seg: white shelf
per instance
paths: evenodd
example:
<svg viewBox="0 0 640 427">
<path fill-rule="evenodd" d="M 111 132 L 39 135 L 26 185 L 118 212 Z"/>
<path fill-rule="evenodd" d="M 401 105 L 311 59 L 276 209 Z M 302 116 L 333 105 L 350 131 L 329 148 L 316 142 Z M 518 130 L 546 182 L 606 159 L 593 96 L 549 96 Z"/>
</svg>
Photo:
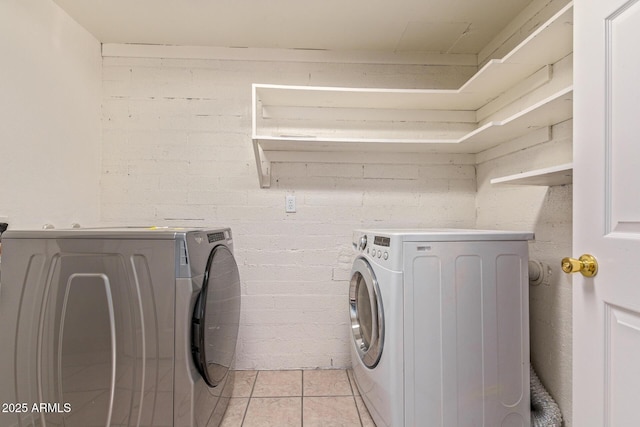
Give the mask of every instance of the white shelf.
<svg viewBox="0 0 640 427">
<path fill-rule="evenodd" d="M 260 84 L 253 84 L 254 91 L 263 106 L 285 106 L 341 108 L 430 109 L 476 110 L 522 80 L 531 75 L 545 65 L 555 63 L 572 52 L 573 6 L 571 2 L 541 26 L 503 58 L 491 60 L 463 85 L 458 89 L 449 90 L 415 89 L 395 89 L 295 86 Z"/>
<path fill-rule="evenodd" d="M 444 152 L 475 153 L 482 151 L 530 131 L 555 124 L 566 120 L 572 117 L 572 87 L 568 87 L 503 120 L 489 122 L 470 131 L 457 138 L 441 138 L 437 139 L 421 138 L 358 138 L 299 136 L 281 136 L 255 135 L 254 138 L 265 151 L 358 151 L 364 148 L 374 151 L 427 152 L 432 151 Z"/>
<path fill-rule="evenodd" d="M 477 153 L 540 128 L 557 124 L 572 117 L 573 90 L 571 85 L 559 88 L 550 95 L 528 95 L 551 80 L 552 72 L 550 64 L 554 64 L 572 53 L 573 7 L 571 2 L 542 25 L 501 59 L 492 59 L 463 85 L 456 90 L 359 88 L 253 84 L 252 137 L 261 186 L 270 186 L 270 171 L 269 152 L 312 152 L 316 151 L 401 152 L 417 153 L 426 152 Z M 506 113 L 501 110 L 514 101 L 522 99 L 530 100 L 519 111 Z M 487 105 L 495 113 L 487 112 Z M 547 93 L 551 91 L 546 89 L 539 93 Z"/>
<path fill-rule="evenodd" d="M 491 184 L 503 184 L 526 185 L 551 186 L 571 184 L 573 175 L 573 167 L 572 163 L 569 163 L 560 165 L 526 172 L 492 179 L 490 180 Z"/>
</svg>

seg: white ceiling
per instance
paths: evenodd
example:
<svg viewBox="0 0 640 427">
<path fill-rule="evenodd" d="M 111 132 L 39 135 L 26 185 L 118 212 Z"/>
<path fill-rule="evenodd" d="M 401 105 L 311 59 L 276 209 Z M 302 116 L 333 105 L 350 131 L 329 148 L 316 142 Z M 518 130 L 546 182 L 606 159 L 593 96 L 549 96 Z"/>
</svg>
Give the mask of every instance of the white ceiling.
<svg viewBox="0 0 640 427">
<path fill-rule="evenodd" d="M 198 46 L 340 50 L 369 50 L 399 52 L 416 51 L 451 53 L 477 53 L 511 20 L 533 0 L 231 0 L 53 0 L 102 43 L 129 43 Z"/>
</svg>

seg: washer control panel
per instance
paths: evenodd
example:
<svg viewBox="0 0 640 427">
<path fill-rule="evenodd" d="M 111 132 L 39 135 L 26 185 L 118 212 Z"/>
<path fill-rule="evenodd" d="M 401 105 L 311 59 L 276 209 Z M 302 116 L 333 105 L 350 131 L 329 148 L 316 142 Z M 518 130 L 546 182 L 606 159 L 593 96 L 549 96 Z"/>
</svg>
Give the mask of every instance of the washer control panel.
<svg viewBox="0 0 640 427">
<path fill-rule="evenodd" d="M 391 240 L 389 237 L 373 235 L 362 234 L 358 236 L 354 236 L 354 248 L 359 252 L 368 255 L 381 264 L 387 264 L 388 259 L 389 261 L 391 254 Z"/>
</svg>

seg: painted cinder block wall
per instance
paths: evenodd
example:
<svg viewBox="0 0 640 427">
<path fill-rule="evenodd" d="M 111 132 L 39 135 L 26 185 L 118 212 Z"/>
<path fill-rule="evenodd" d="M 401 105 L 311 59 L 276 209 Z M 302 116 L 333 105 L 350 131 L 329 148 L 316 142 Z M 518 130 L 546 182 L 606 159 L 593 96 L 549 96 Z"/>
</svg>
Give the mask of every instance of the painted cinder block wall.
<svg viewBox="0 0 640 427">
<path fill-rule="evenodd" d="M 199 60 L 105 57 L 104 62 L 102 209 L 103 221 L 110 223 L 220 225 L 231 226 L 243 285 L 243 310 L 237 366 L 241 369 L 269 369 L 346 367 L 350 365 L 347 296 L 352 259 L 351 232 L 358 227 L 473 227 L 475 223 L 475 199 L 476 185 L 474 156 L 434 154 L 418 158 L 408 155 L 404 164 L 386 164 L 373 161 L 349 163 L 273 163 L 271 189 L 260 189 L 251 142 L 250 115 L 252 82 L 346 86 L 455 87 L 475 72 L 475 67 L 425 66 L 402 66 L 261 61 Z M 296 195 L 297 213 L 285 213 L 286 194 Z"/>
<path fill-rule="evenodd" d="M 549 141 L 521 149 L 522 142 L 515 141 L 500 152 L 475 155 L 434 154 L 415 157 L 403 164 L 376 163 L 375 158 L 359 163 L 290 162 L 272 164 L 272 188 L 260 190 L 250 140 L 250 84 L 256 82 L 347 86 L 452 87 L 474 72 L 467 67 L 387 66 L 379 65 L 106 57 L 104 63 L 102 212 L 105 223 L 214 224 L 232 226 L 243 283 L 243 312 L 238 363 L 240 369 L 275 369 L 349 366 L 349 333 L 346 303 L 350 267 L 353 257 L 350 238 L 354 227 L 462 227 L 533 230 L 537 240 L 531 244 L 531 256 L 552 268 L 550 283 L 531 289 L 532 362 L 569 419 L 571 407 L 571 293 L 567 279 L 560 274 L 556 261 L 571 250 L 571 187 L 529 187 L 488 184 L 490 178 L 568 162 L 571 158 L 571 121 L 554 126 Z M 286 194 L 296 195 L 297 213 L 285 213 Z"/>
</svg>

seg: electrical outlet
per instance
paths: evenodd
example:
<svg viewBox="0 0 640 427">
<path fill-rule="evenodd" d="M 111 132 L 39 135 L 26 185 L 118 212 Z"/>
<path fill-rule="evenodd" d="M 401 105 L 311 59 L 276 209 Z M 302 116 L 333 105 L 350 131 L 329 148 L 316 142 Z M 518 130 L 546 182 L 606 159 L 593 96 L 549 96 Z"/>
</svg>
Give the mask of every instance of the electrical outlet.
<svg viewBox="0 0 640 427">
<path fill-rule="evenodd" d="M 296 211 L 296 200 L 295 195 L 286 195 L 285 200 L 285 211 L 288 213 L 295 213 Z"/>
</svg>

